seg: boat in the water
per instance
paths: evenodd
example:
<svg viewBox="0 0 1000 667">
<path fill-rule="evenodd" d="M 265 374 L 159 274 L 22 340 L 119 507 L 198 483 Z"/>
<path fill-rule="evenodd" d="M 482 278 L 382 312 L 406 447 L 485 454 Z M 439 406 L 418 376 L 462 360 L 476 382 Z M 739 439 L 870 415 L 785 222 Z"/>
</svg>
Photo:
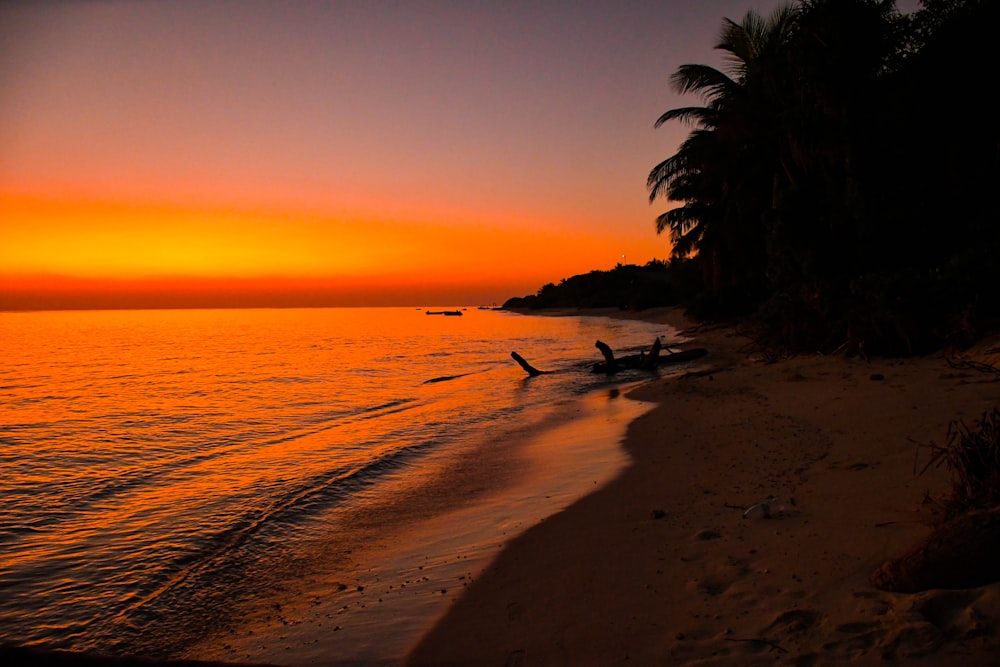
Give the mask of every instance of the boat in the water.
<svg viewBox="0 0 1000 667">
<path fill-rule="evenodd" d="M 424 314 L 431 315 L 458 316 L 462 316 L 462 310 L 444 311 L 433 311 L 427 310 Z"/>
</svg>

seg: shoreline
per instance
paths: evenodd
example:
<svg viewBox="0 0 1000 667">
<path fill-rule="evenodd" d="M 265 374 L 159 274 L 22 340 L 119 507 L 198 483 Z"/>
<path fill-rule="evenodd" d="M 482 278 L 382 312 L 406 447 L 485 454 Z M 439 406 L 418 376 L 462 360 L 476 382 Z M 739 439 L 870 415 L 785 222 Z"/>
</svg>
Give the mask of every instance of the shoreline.
<svg viewBox="0 0 1000 667">
<path fill-rule="evenodd" d="M 643 377 L 583 379 L 581 373 L 590 370 L 575 361 L 548 378 L 527 379 L 506 359 L 500 379 L 514 398 L 529 407 L 516 421 L 499 422 L 471 447 L 434 449 L 415 473 L 387 477 L 383 493 L 352 514 L 313 518 L 295 545 L 248 577 L 243 587 L 231 587 L 221 622 L 197 626 L 197 606 L 156 623 L 129 644 L 91 645 L 110 659 L 146 662 L 188 660 L 269 662 L 279 664 L 397 664 L 507 540 L 611 479 L 626 462 L 621 445 L 627 423 L 648 407 L 622 396 Z M 574 329 L 569 335 L 573 358 L 586 354 L 593 339 Z M 582 327 L 623 332 L 633 329 L 620 323 L 597 322 Z M 53 653 L 59 660 L 89 660 L 83 650 Z M 674 338 L 668 327 L 642 325 L 640 329 Z M 564 325 L 536 320 L 543 330 L 565 331 Z M 465 510 L 472 505 L 487 506 L 472 519 Z M 15 659 L 14 646 L 0 647 L 0 654 Z M 492 525 L 495 536 L 470 535 Z M 187 623 L 193 631 L 160 632 Z M 401 600 L 420 596 L 419 609 Z M 551 352 L 538 359 L 551 362 Z"/>
<path fill-rule="evenodd" d="M 556 410 L 495 443 L 507 447 L 512 437 L 521 441 L 510 449 L 522 470 L 516 481 L 505 478 L 478 494 L 469 507 L 452 507 L 430 518 L 418 519 L 414 526 L 394 532 L 392 547 L 379 543 L 358 554 L 354 569 L 318 572 L 310 577 L 310 594 L 294 593 L 286 581 L 280 584 L 281 593 L 269 596 L 264 615 L 236 610 L 239 631 L 211 635 L 166 658 L 86 652 L 0 644 L 0 659 L 12 665 L 53 664 L 80 666 L 111 664 L 121 667 L 217 667 L 313 665 L 388 666 L 401 665 L 417 642 L 447 610 L 449 604 L 472 583 L 512 538 L 613 479 L 628 463 L 622 444 L 628 423 L 653 407 L 649 402 L 627 399 L 628 389 L 642 383 L 633 382 L 588 393 L 561 404 L 570 414 Z M 483 483 L 483 471 L 463 471 L 460 476 L 473 475 L 473 479 L 459 482 L 463 488 Z M 484 452 L 486 468 L 507 467 Z M 569 456 L 585 464 L 566 467 Z"/>
<path fill-rule="evenodd" d="M 435 597 L 437 621 L 400 659 L 341 656 L 335 651 L 340 632 L 333 624 L 291 622 L 299 648 L 239 653 L 219 636 L 166 662 L 112 657 L 118 665 L 195 664 L 192 659 L 297 665 L 660 664 L 696 665 L 879 664 L 895 659 L 935 667 L 961 662 L 968 666 L 993 664 L 1000 642 L 1000 583 L 967 591 L 931 591 L 914 595 L 886 594 L 868 585 L 870 572 L 929 532 L 932 508 L 923 503 L 925 491 L 937 496 L 947 487 L 947 472 L 935 469 L 920 477 L 913 476 L 915 445 L 943 441 L 948 422 L 959 417 L 969 424 L 997 401 L 995 376 L 949 367 L 942 355 L 894 360 L 797 355 L 776 361 L 752 356 L 753 343 L 726 325 L 692 326 L 675 308 L 634 313 L 618 311 L 530 311 L 528 315 L 582 315 L 644 319 L 676 328 L 682 340 L 711 350 L 698 366 L 708 371 L 638 382 L 622 394 L 654 406 L 628 422 L 618 448 L 628 459 L 610 481 L 534 525 L 485 555 L 481 572 L 448 583 L 450 594 Z M 774 495 L 781 495 L 787 512 L 770 520 L 742 519 L 742 509 Z M 992 339 L 967 352 L 967 358 L 997 364 L 1000 348 Z M 60 664 L 102 664 L 103 658 L 61 653 Z M 18 649 L 0 646 L 0 656 L 29 664 Z"/>
<path fill-rule="evenodd" d="M 351 557 L 353 564 L 302 575 L 302 580 L 284 585 L 271 604 L 257 604 L 253 614 L 237 613 L 241 619 L 234 631 L 208 637 L 174 656 L 181 659 L 293 665 L 400 665 L 419 640 L 447 610 L 450 603 L 472 583 L 513 537 L 608 482 L 628 463 L 622 444 L 628 422 L 652 407 L 644 401 L 626 399 L 623 395 L 638 382 L 627 382 L 552 405 L 530 422 L 492 442 L 484 442 L 473 456 L 451 464 L 434 465 L 448 474 L 421 491 L 413 507 L 377 509 L 368 520 L 376 524 L 385 511 L 403 511 L 412 521 L 393 530 L 391 540 L 374 543 Z M 453 499 L 444 509 L 420 508 L 439 496 Z M 456 492 L 468 499 L 456 505 Z"/>
<path fill-rule="evenodd" d="M 921 665 L 992 664 L 999 644 L 1000 583 L 966 591 L 930 591 L 913 595 L 884 593 L 870 586 L 867 578 L 879 565 L 929 533 L 932 514 L 923 494 L 940 495 L 948 486 L 947 471 L 932 469 L 919 478 L 913 474 L 916 444 L 943 441 L 949 421 L 960 418 L 970 423 L 995 404 L 993 377 L 949 368 L 942 355 L 896 360 L 799 355 L 768 364 L 745 355 L 750 342 L 723 325 L 695 332 L 697 343 L 711 350 L 703 363 L 715 370 L 711 374 L 651 381 L 631 393 L 658 405 L 629 424 L 625 445 L 632 462 L 615 480 L 514 539 L 409 655 L 408 665 L 518 664 L 523 665 L 697 664 L 701 665 L 881 663 L 888 659 L 919 659 Z M 743 519 L 742 509 L 773 496 L 783 496 L 787 513 L 772 519 Z M 679 312 L 666 310 L 651 315 L 684 331 Z"/>
</svg>

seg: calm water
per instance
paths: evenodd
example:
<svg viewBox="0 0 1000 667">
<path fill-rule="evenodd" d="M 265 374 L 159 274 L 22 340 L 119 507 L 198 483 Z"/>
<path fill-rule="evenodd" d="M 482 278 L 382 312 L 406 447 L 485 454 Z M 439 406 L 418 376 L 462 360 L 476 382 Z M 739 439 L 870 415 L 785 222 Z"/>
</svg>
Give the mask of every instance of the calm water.
<svg viewBox="0 0 1000 667">
<path fill-rule="evenodd" d="M 520 473 L 509 458 L 486 455 L 483 445 L 511 438 L 591 391 L 608 391 L 608 379 L 590 374 L 588 365 L 600 357 L 592 342 L 599 337 L 621 352 L 673 333 L 664 325 L 586 317 L 547 318 L 469 309 L 463 317 L 439 317 L 408 309 L 221 310 L 0 313 L 0 549 L 0 640 L 65 648 L 170 654 L 230 622 L 234 605 L 246 603 L 263 589 L 316 569 L 320 551 L 325 568 L 350 561 L 356 569 L 365 545 L 387 539 L 396 526 L 460 507 L 469 499 Z M 537 367 L 560 372 L 528 380 L 508 356 L 516 349 Z"/>
</svg>

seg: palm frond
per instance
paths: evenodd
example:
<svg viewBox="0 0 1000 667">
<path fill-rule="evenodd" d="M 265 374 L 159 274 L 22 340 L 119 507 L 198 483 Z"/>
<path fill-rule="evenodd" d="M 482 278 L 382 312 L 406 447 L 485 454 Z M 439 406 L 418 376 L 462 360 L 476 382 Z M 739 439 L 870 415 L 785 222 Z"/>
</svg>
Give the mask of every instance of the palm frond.
<svg viewBox="0 0 1000 667">
<path fill-rule="evenodd" d="M 786 44 L 791 34 L 797 12 L 794 6 L 787 4 L 776 7 L 766 19 L 754 10 L 749 10 L 740 23 L 725 18 L 718 43 L 715 48 L 725 52 L 724 60 L 728 63 L 729 72 L 739 81 L 745 81 L 753 67 L 769 54 L 773 53 Z"/>
<path fill-rule="evenodd" d="M 671 239 L 672 245 L 672 256 L 675 258 L 682 258 L 687 257 L 699 250 L 704 238 L 704 227 L 699 225 L 688 232 Z"/>
<path fill-rule="evenodd" d="M 737 83 L 724 73 L 714 67 L 698 64 L 685 64 L 680 66 L 670 79 L 672 88 L 680 94 L 686 94 L 692 92 L 699 92 L 707 99 L 724 96 L 738 89 Z"/>
<path fill-rule="evenodd" d="M 719 111 L 710 107 L 682 107 L 667 111 L 658 118 L 654 124 L 654 128 L 658 128 L 665 123 L 675 120 L 679 120 L 687 124 L 699 124 L 703 126 L 713 126 Z"/>
<path fill-rule="evenodd" d="M 689 203 L 666 212 L 657 217 L 656 224 L 658 234 L 669 229 L 672 246 L 672 256 L 677 257 L 685 257 L 695 251 L 704 233 L 703 220 L 705 216 L 705 206 Z"/>
<path fill-rule="evenodd" d="M 660 196 L 666 193 L 672 182 L 683 167 L 683 159 L 676 154 L 654 166 L 647 178 L 647 188 L 649 191 L 649 201 L 651 203 Z"/>
<path fill-rule="evenodd" d="M 741 23 L 737 23 L 728 18 L 724 19 L 719 41 L 715 48 L 725 52 L 724 59 L 728 64 L 730 72 L 736 75 L 737 80 L 745 79 L 749 64 L 755 61 L 757 56 L 757 48 L 763 28 L 763 21 L 758 13 L 754 10 L 748 10 Z"/>
</svg>

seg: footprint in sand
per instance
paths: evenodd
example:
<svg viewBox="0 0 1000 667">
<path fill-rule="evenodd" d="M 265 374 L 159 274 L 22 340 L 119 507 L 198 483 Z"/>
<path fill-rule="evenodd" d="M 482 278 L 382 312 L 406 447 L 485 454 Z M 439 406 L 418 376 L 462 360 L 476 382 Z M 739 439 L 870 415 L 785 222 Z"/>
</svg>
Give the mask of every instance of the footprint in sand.
<svg viewBox="0 0 1000 667">
<path fill-rule="evenodd" d="M 836 630 L 841 633 L 854 635 L 861 634 L 871 630 L 876 627 L 876 624 L 865 622 L 855 622 L 851 623 L 847 623 L 841 624 L 836 627 Z"/>
<path fill-rule="evenodd" d="M 715 577 L 707 577 L 700 580 L 695 580 L 688 583 L 687 590 L 700 593 L 709 597 L 715 597 L 722 594 L 730 587 L 731 583 L 722 580 Z"/>
<path fill-rule="evenodd" d="M 776 634 L 795 635 L 807 632 L 819 623 L 823 616 L 819 612 L 809 609 L 793 609 L 782 613 L 773 619 L 771 623 L 760 631 L 761 636 L 768 636 Z"/>
<path fill-rule="evenodd" d="M 944 642 L 944 636 L 938 628 L 929 622 L 906 624 L 894 630 L 881 644 L 883 659 L 918 658 L 931 654 L 938 650 Z"/>
<path fill-rule="evenodd" d="M 916 595 L 911 608 L 949 638 L 969 639 L 990 633 L 1000 608 L 996 603 L 998 585 L 978 589 L 962 590 L 939 590 L 929 591 Z"/>
</svg>

